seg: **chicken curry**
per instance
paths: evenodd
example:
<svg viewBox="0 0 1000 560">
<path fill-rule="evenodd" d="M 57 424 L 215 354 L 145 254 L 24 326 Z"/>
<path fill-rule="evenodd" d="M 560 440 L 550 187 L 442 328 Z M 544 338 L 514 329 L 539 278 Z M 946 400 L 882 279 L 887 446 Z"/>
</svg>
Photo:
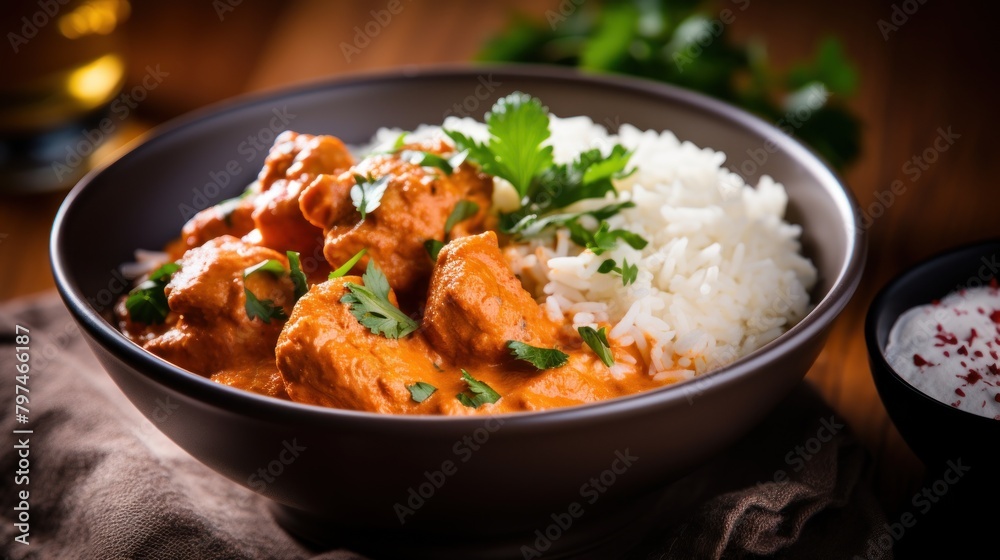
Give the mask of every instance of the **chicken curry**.
<svg viewBox="0 0 1000 560">
<path fill-rule="evenodd" d="M 608 340 L 604 329 L 574 329 L 565 322 L 553 321 L 513 274 L 500 249 L 509 236 L 496 234 L 497 214 L 490 209 L 495 178 L 447 142 L 398 143 L 393 149 L 357 160 L 340 139 L 289 132 L 279 135 L 256 180 L 241 197 L 202 210 L 183 227 L 180 237 L 167 246 L 168 263 L 149 274 L 115 309 L 121 332 L 148 351 L 176 365 L 226 385 L 295 402 L 378 413 L 460 415 L 541 410 L 599 401 L 662 386 L 649 375 L 637 349 Z"/>
</svg>

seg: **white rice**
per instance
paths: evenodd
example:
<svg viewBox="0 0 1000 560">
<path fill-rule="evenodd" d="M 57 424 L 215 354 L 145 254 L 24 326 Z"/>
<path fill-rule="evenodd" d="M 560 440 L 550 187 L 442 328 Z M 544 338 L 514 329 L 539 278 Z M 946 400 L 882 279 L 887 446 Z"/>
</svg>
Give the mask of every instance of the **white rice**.
<svg viewBox="0 0 1000 560">
<path fill-rule="evenodd" d="M 642 354 L 650 375 L 662 381 L 682 381 L 728 364 L 774 339 L 805 316 L 810 308 L 808 293 L 818 276 L 812 263 L 800 254 L 800 227 L 783 221 L 788 199 L 784 187 L 765 175 L 754 188 L 723 166 L 726 154 L 679 140 L 670 132 L 644 131 L 625 124 L 616 136 L 586 117 L 552 118 L 550 142 L 557 162 L 570 162 L 582 151 L 596 147 L 607 153 L 618 142 L 633 152 L 629 167 L 637 171 L 616 183 L 619 197 L 579 202 L 565 211 L 594 209 L 618 200 L 633 200 L 636 206 L 608 219 L 611 228 L 633 231 L 650 242 L 643 250 L 635 250 L 623 242 L 599 256 L 570 242 L 566 231 L 505 249 L 511 268 L 553 320 L 568 321 L 574 326 L 610 324 L 609 337 L 624 345 L 634 344 Z M 600 263 L 609 258 L 639 266 L 636 282 L 624 287 L 620 275 L 597 273 Z M 449 116 L 443 128 L 459 130 L 482 141 L 489 137 L 484 123 Z M 497 178 L 493 205 L 503 210 L 516 209 L 517 197 L 509 183 Z M 391 147 L 401 132 L 383 128 L 372 141 L 376 150 Z M 407 138 L 413 140 L 446 138 L 438 126 L 422 126 Z"/>
</svg>

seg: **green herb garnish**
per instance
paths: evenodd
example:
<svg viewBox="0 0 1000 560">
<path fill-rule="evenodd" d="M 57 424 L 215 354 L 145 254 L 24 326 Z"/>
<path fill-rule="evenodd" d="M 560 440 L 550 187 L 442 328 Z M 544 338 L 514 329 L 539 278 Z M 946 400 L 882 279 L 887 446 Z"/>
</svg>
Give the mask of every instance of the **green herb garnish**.
<svg viewBox="0 0 1000 560">
<path fill-rule="evenodd" d="M 439 169 L 447 175 L 453 174 L 453 167 L 448 160 L 439 155 L 423 151 L 405 150 L 399 153 L 400 159 L 409 163 L 426 167 L 431 167 Z"/>
<path fill-rule="evenodd" d="M 263 271 L 268 272 L 276 276 L 280 276 L 286 272 L 284 266 L 280 261 L 273 259 L 268 259 L 245 269 L 243 275 L 244 279 L 259 271 Z"/>
<path fill-rule="evenodd" d="M 366 219 L 367 214 L 378 208 L 392 176 L 388 174 L 376 179 L 355 174 L 354 177 L 356 184 L 351 188 L 350 193 L 353 205 L 356 207 L 361 215 L 362 220 Z"/>
<path fill-rule="evenodd" d="M 486 118 L 490 139 L 486 144 L 479 143 L 457 131 L 445 131 L 458 148 L 468 151 L 468 159 L 478 164 L 484 172 L 508 180 L 518 192 L 521 206 L 518 210 L 500 215 L 500 231 L 525 237 L 530 233 L 537 234 L 551 226 L 571 226 L 572 240 L 578 244 L 589 248 L 588 239 L 598 253 L 611 248 L 617 239 L 645 246 L 641 237 L 622 230 L 608 231 L 590 231 L 581 225 L 577 219 L 588 213 L 568 214 L 552 214 L 558 210 L 581 200 L 600 198 L 615 191 L 613 179 L 624 177 L 631 153 L 618 144 L 605 155 L 598 149 L 592 149 L 580 154 L 574 163 L 555 165 L 551 146 L 543 145 L 550 135 L 548 110 L 538 100 L 519 91 L 497 101 Z M 619 203 L 602 207 L 600 220 L 610 217 L 631 203 Z"/>
<path fill-rule="evenodd" d="M 434 239 L 429 239 L 424 242 L 424 247 L 432 260 L 436 261 L 440 252 L 446 244 L 444 242 Z"/>
<path fill-rule="evenodd" d="M 544 370 L 559 367 L 567 363 L 568 359 L 568 355 L 556 349 L 541 348 L 532 346 L 525 343 L 511 340 L 507 342 L 507 347 L 511 350 L 511 354 L 516 358 L 530 363 L 539 370 Z"/>
<path fill-rule="evenodd" d="M 615 272 L 621 275 L 624 287 L 634 283 L 637 277 L 638 270 L 637 265 L 628 263 L 627 259 L 623 259 L 621 267 L 618 267 L 616 262 L 612 259 L 607 259 L 601 263 L 598 269 L 598 273 L 607 274 L 605 273 Z"/>
<path fill-rule="evenodd" d="M 606 331 L 606 327 L 602 327 L 599 331 L 588 326 L 578 327 L 578 331 L 584 341 L 598 356 L 605 365 L 609 367 L 615 364 L 614 358 L 610 350 L 610 345 L 607 338 Z"/>
<path fill-rule="evenodd" d="M 180 269 L 180 265 L 176 263 L 166 263 L 151 272 L 146 280 L 130 291 L 125 304 L 127 310 L 132 321 L 148 324 L 158 324 L 164 322 L 170 310 L 164 288 L 169 282 L 173 274 Z"/>
<path fill-rule="evenodd" d="M 387 338 L 396 339 L 406 336 L 416 330 L 419 325 L 389 301 L 389 284 L 385 276 L 373 261 L 369 260 L 367 269 L 363 276 L 364 286 L 348 282 L 345 286 L 349 293 L 343 296 L 340 301 L 349 305 L 350 311 L 362 325 L 370 329 L 372 333 L 382 335 Z"/>
<path fill-rule="evenodd" d="M 289 262 L 289 271 L 290 277 L 294 285 L 294 297 L 296 301 L 304 295 L 309 289 L 306 277 L 301 267 L 300 256 L 298 252 L 289 250 L 285 252 Z"/>
<path fill-rule="evenodd" d="M 288 318 L 282 307 L 275 304 L 273 300 L 268 299 L 262 300 L 258 299 L 250 290 L 244 287 L 245 300 L 245 309 L 247 316 L 251 321 L 256 317 L 268 325 L 272 319 L 284 320 Z"/>
<path fill-rule="evenodd" d="M 362 249 L 353 256 L 345 263 L 329 274 L 328 279 L 332 279 L 339 278 L 347 274 L 367 252 L 367 249 Z"/>
<path fill-rule="evenodd" d="M 475 215 L 479 209 L 479 205 L 473 201 L 467 200 L 459 200 L 446 220 L 444 228 L 446 239 L 453 227 L 457 224 Z"/>
<path fill-rule="evenodd" d="M 548 110 L 539 100 L 521 92 L 515 92 L 497 101 L 485 118 L 491 137 L 485 146 L 458 132 L 446 130 L 446 134 L 454 141 L 459 150 L 468 150 L 468 159 L 480 165 L 485 173 L 507 179 L 522 197 L 529 195 L 534 177 L 553 164 L 552 146 L 541 146 L 550 137 Z"/>
<path fill-rule="evenodd" d="M 245 280 L 252 274 L 263 271 L 279 277 L 285 273 L 284 265 L 280 261 L 273 259 L 268 259 L 245 269 L 243 276 L 244 281 L 245 311 L 251 322 L 255 317 L 268 325 L 272 319 L 284 320 L 288 318 L 281 306 L 277 305 L 271 299 L 260 300 L 245 286 Z"/>
<path fill-rule="evenodd" d="M 419 381 L 410 385 L 406 385 L 407 390 L 410 392 L 412 400 L 417 403 L 421 403 L 428 398 L 435 392 L 437 391 L 437 388 L 426 382 Z"/>
<path fill-rule="evenodd" d="M 472 408 L 477 408 L 484 404 L 491 403 L 496 403 L 502 397 L 487 384 L 472 377 L 466 370 L 462 369 L 462 378 L 468 386 L 468 392 L 459 393 L 456 397 L 464 406 Z"/>
</svg>

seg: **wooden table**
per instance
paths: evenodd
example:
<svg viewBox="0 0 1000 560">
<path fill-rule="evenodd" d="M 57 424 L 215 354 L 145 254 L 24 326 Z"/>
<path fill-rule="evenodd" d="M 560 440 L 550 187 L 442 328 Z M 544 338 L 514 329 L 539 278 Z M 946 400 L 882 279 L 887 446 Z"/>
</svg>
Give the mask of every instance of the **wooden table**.
<svg viewBox="0 0 1000 560">
<path fill-rule="evenodd" d="M 783 0 L 750 4 L 731 25 L 734 38 L 744 40 L 755 37 L 765 39 L 770 57 L 781 69 L 812 53 L 820 36 L 838 35 L 860 70 L 860 92 L 849 104 L 864 122 L 863 155 L 846 173 L 845 179 L 872 221 L 867 271 L 859 291 L 838 322 L 825 350 L 807 376 L 870 451 L 877 466 L 877 494 L 890 516 L 906 506 L 920 486 L 923 468 L 889 421 L 869 375 L 861 324 L 875 290 L 904 268 L 933 253 L 961 243 L 1000 234 L 996 183 L 1000 166 L 989 131 L 998 124 L 994 85 L 997 72 L 985 16 L 946 2 L 927 2 L 885 37 L 878 21 L 893 23 L 892 3 L 863 1 L 808 3 Z M 126 31 L 131 79 L 140 80 L 147 65 L 159 64 L 172 75 L 137 110 L 122 135 L 125 139 L 170 116 L 243 92 L 266 89 L 316 78 L 399 66 L 469 60 L 485 38 L 501 29 L 513 9 L 540 15 L 560 2 L 484 2 L 403 0 L 402 8 L 371 42 L 347 61 L 340 43 L 353 41 L 356 26 L 364 26 L 387 2 L 332 2 L 305 0 L 284 5 L 240 3 L 219 15 L 209 2 L 192 2 L 163 9 L 151 3 L 136 4 Z M 50 225 L 64 192 L 40 197 L 0 197 L 0 300 L 52 289 L 47 250 Z M 907 165 L 932 145 L 942 129 L 958 135 L 953 145 L 916 176 Z M 889 200 L 893 181 L 902 181 L 906 191 Z M 898 2 L 912 10 L 916 2 Z"/>
</svg>

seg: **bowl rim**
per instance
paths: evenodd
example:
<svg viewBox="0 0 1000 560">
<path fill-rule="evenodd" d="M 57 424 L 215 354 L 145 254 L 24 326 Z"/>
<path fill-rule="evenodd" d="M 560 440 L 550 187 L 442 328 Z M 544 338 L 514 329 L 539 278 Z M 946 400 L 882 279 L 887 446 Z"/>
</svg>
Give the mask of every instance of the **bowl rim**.
<svg viewBox="0 0 1000 560">
<path fill-rule="evenodd" d="M 369 426 L 397 429 L 402 425 L 446 424 L 462 431 L 473 429 L 490 418 L 502 418 L 506 431 L 542 424 L 554 426 L 604 421 L 611 417 L 639 414 L 655 408 L 694 404 L 686 389 L 699 383 L 699 394 L 708 393 L 756 369 L 767 366 L 772 356 L 802 345 L 828 327 L 850 301 L 861 280 L 867 253 L 867 228 L 861 227 L 861 210 L 851 190 L 821 157 L 794 137 L 738 107 L 697 92 L 669 84 L 620 75 L 586 73 L 575 69 L 541 64 L 442 64 L 406 67 L 329 77 L 229 98 L 195 110 L 158 125 L 127 144 L 113 158 L 87 173 L 65 198 L 56 215 L 50 238 L 50 262 L 58 291 L 74 318 L 103 348 L 150 380 L 201 402 L 239 414 L 253 414 L 266 406 L 274 418 L 283 416 L 365 423 Z M 192 125 L 203 124 L 227 114 L 285 98 L 336 89 L 418 80 L 428 81 L 481 76 L 486 71 L 507 76 L 511 79 L 535 79 L 613 89 L 668 100 L 724 119 L 769 140 L 818 179 L 832 199 L 843 224 L 848 244 L 828 293 L 797 324 L 772 341 L 728 365 L 692 379 L 651 390 L 597 402 L 539 411 L 464 416 L 388 414 L 332 408 L 281 400 L 216 383 L 155 356 L 126 338 L 91 307 L 72 280 L 61 250 L 67 218 L 77 201 L 89 195 L 88 188 L 109 168 L 126 159 L 140 156 L 176 131 Z"/>
<path fill-rule="evenodd" d="M 933 397 L 913 386 L 892 367 L 885 355 L 885 349 L 878 336 L 878 326 L 895 294 L 905 282 L 934 274 L 943 262 L 965 252 L 978 252 L 981 248 L 992 247 L 1000 252 L 1000 237 L 976 240 L 947 248 L 932 254 L 898 273 L 883 285 L 869 304 L 865 320 L 864 332 L 866 345 L 869 357 L 879 367 L 869 367 L 874 382 L 880 377 L 889 379 L 903 388 L 908 399 L 934 409 L 959 421 L 979 423 L 990 429 L 1000 428 L 1000 421 L 995 419 L 956 408 Z M 886 406 L 880 390 L 880 399 L 891 417 L 890 407 Z M 890 327 L 894 326 L 899 317 L 897 316 Z M 932 303 L 928 301 L 920 305 Z"/>
</svg>

